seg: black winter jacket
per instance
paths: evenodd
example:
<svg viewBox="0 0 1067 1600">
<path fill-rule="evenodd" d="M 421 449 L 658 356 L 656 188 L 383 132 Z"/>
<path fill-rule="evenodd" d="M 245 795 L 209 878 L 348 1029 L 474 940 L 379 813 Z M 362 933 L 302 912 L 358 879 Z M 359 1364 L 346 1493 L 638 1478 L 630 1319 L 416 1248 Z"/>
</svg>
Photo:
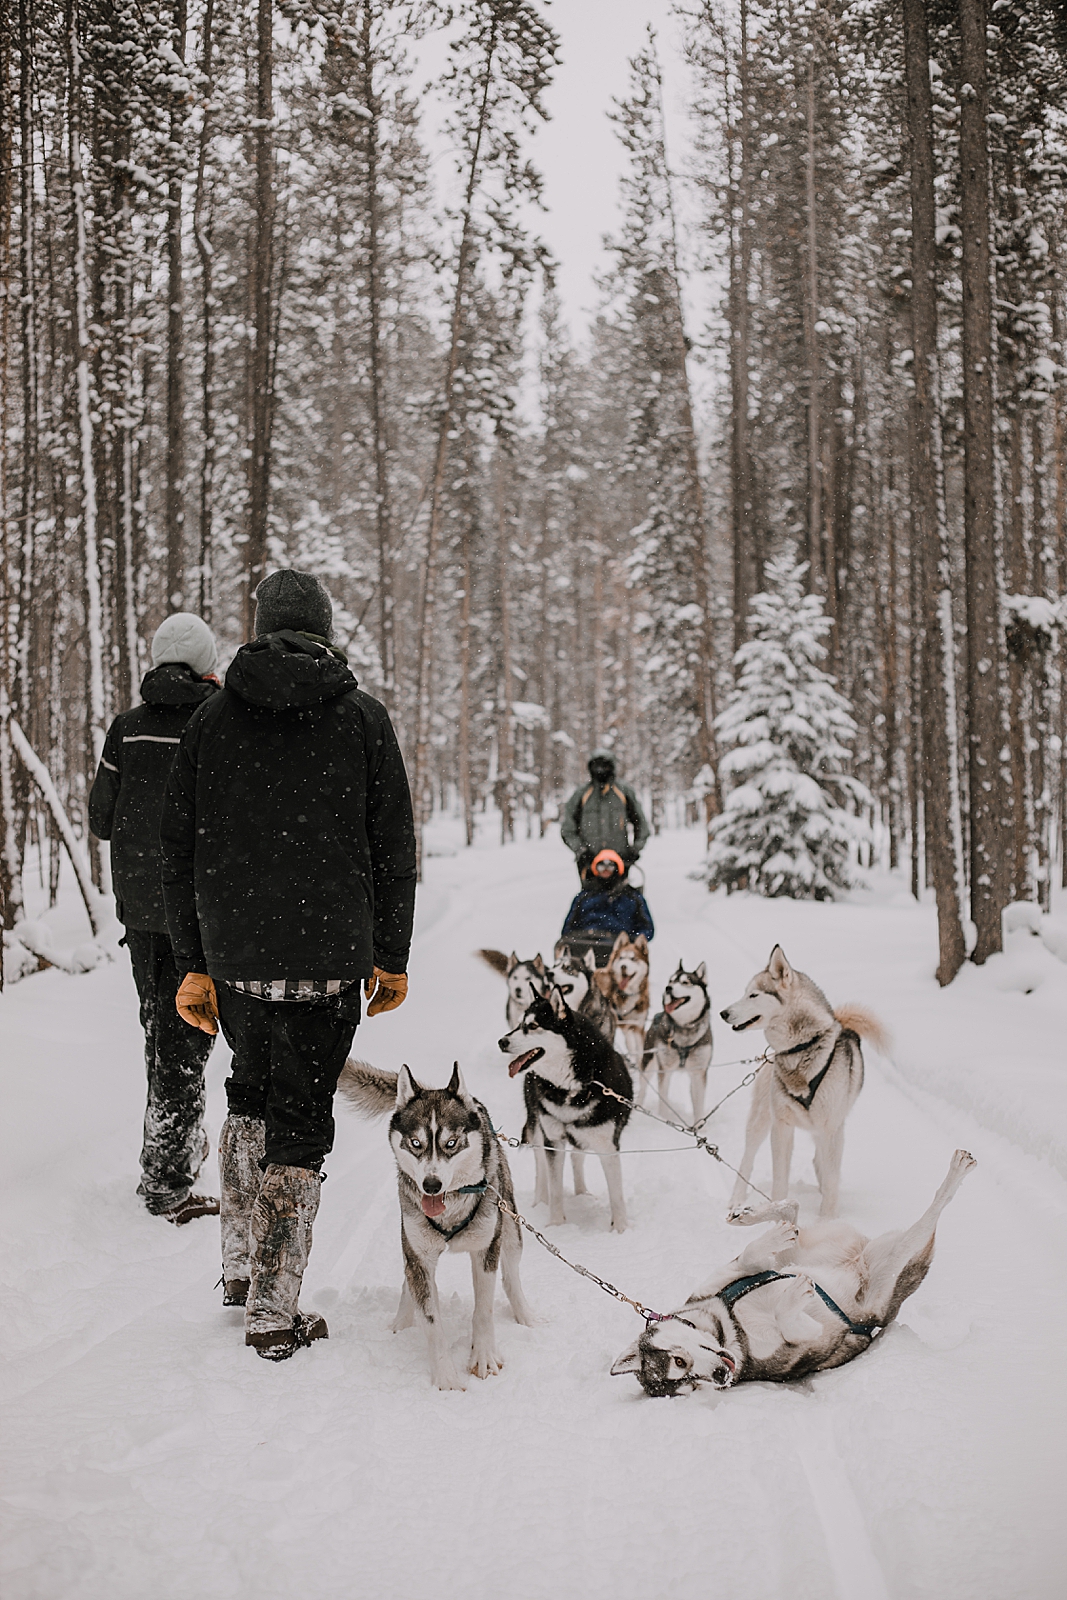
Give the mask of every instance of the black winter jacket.
<svg viewBox="0 0 1067 1600">
<path fill-rule="evenodd" d="M 416 863 L 412 808 L 403 760 L 386 709 L 363 691 L 338 655 L 301 634 L 284 630 L 256 640 L 239 651 L 227 673 L 224 689 L 189 722 L 172 769 L 160 832 L 167 920 L 179 971 L 199 971 L 219 980 L 368 977 L 374 964 L 394 974 L 406 971 L 414 907 Z"/>
<path fill-rule="evenodd" d="M 90 830 L 100 839 L 111 841 L 111 863 L 118 918 L 128 927 L 140 931 L 165 932 L 167 926 L 160 875 L 159 825 L 169 772 L 185 726 L 199 705 L 218 691 L 218 686 L 197 676 L 188 666 L 172 662 L 149 671 L 141 685 L 142 705 L 120 714 L 110 726 L 89 799 Z"/>
</svg>

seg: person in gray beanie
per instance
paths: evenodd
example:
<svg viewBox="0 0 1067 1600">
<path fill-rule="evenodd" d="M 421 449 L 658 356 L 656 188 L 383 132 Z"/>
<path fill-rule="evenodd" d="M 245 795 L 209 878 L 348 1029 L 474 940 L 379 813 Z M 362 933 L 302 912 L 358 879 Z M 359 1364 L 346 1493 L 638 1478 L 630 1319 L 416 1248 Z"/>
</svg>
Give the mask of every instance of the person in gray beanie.
<svg viewBox="0 0 1067 1600">
<path fill-rule="evenodd" d="M 215 638 L 204 620 L 190 613 L 177 613 L 164 620 L 151 643 L 152 668 L 141 683 L 142 704 L 118 715 L 109 729 L 89 800 L 90 828 L 97 838 L 110 842 L 114 890 L 140 1002 L 140 1017 L 145 1036 L 147 1094 L 139 1192 L 150 1212 L 178 1225 L 219 1210 L 217 1198 L 192 1193 L 195 1180 L 209 1149 L 203 1126 L 205 1065 L 213 1042 L 204 1034 L 191 1034 L 174 1010 L 179 978 L 167 929 L 160 873 L 159 825 L 170 768 L 184 728 L 195 710 L 219 689 L 212 675 L 217 659 Z"/>
<path fill-rule="evenodd" d="M 332 606 L 324 587 L 310 574 L 282 569 L 263 580 L 256 593 L 255 639 L 238 652 L 217 695 L 188 723 L 172 770 L 160 830 L 167 917 L 182 982 L 175 1002 L 191 1028 L 212 1035 L 219 1026 L 234 1054 L 226 1089 L 229 1111 L 219 1140 L 223 1304 L 245 1306 L 245 1341 L 262 1358 L 277 1362 L 329 1335 L 325 1319 L 298 1306 L 319 1203 L 323 1163 L 334 1142 L 333 1097 L 361 1015 L 361 979 L 370 1018 L 399 1006 L 406 995 L 416 876 L 415 839 L 409 790 L 401 753 L 385 707 L 361 689 L 332 638 Z"/>
</svg>

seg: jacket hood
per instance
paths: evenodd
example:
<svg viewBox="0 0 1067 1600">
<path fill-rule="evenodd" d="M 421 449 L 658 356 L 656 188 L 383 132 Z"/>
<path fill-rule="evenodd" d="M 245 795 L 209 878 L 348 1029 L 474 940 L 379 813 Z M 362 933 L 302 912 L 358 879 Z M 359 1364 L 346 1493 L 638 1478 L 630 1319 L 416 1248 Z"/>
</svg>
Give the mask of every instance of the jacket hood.
<svg viewBox="0 0 1067 1600">
<path fill-rule="evenodd" d="M 185 663 L 169 662 L 153 668 L 143 678 L 140 689 L 141 697 L 146 704 L 172 706 L 200 703 L 218 690 L 218 684 L 206 681 Z"/>
<path fill-rule="evenodd" d="M 252 705 L 275 711 L 304 709 L 333 700 L 356 689 L 357 681 L 343 660 L 328 648 L 302 634 L 282 630 L 259 638 L 238 651 L 226 675 L 225 687 Z"/>
</svg>

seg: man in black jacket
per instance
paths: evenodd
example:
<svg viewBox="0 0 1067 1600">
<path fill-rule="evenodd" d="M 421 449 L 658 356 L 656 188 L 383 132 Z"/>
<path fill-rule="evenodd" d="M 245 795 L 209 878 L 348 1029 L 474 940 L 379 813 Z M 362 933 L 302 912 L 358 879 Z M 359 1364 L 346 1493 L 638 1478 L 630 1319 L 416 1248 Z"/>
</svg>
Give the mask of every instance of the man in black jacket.
<svg viewBox="0 0 1067 1600">
<path fill-rule="evenodd" d="M 205 1066 L 212 1038 L 189 1030 L 175 1012 L 179 977 L 168 935 L 160 877 L 159 826 L 168 774 L 183 731 L 196 708 L 219 689 L 210 674 L 216 662 L 215 640 L 201 618 L 182 612 L 166 619 L 152 639 L 152 668 L 141 682 L 142 705 L 120 714 L 109 729 L 89 800 L 90 829 L 99 839 L 109 841 L 118 917 L 124 922 L 144 1031 L 148 1088 L 139 1189 L 149 1211 L 177 1224 L 220 1210 L 217 1198 L 192 1194 L 194 1180 L 209 1149 L 203 1126 Z"/>
<path fill-rule="evenodd" d="M 333 610 L 324 588 L 311 576 L 284 569 L 265 579 L 257 592 L 256 639 L 237 653 L 221 692 L 188 724 L 172 771 L 161 828 L 164 892 L 169 926 L 183 980 L 176 1003 L 191 1025 L 213 1033 L 216 1017 L 235 1056 L 227 1088 L 229 1114 L 220 1137 L 224 1303 L 246 1306 L 246 1342 L 275 1361 L 327 1333 L 323 1319 L 299 1313 L 298 1298 L 319 1200 L 322 1164 L 333 1143 L 332 1098 L 360 1016 L 360 980 L 366 980 L 371 1016 L 403 1002 L 414 906 L 415 838 L 406 772 L 388 715 L 382 705 L 359 689 L 342 653 L 329 643 Z"/>
</svg>

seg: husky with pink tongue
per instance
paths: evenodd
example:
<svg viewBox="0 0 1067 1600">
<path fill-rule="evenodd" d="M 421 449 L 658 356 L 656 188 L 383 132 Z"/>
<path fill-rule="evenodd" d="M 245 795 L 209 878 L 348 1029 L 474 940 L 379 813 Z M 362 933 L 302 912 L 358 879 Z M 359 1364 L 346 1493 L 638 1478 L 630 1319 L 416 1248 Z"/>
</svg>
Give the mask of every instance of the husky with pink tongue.
<svg viewBox="0 0 1067 1600">
<path fill-rule="evenodd" d="M 514 1211 L 513 1185 L 505 1153 L 494 1133 L 486 1107 L 468 1094 L 457 1062 L 447 1087 L 433 1090 L 418 1084 L 405 1064 L 397 1075 L 349 1060 L 342 1072 L 338 1090 L 364 1115 L 377 1116 L 393 1110 L 388 1133 L 397 1164 L 405 1282 L 393 1331 L 409 1328 L 417 1318 L 426 1330 L 433 1381 L 440 1390 L 465 1388 L 445 1335 L 435 1277 L 438 1260 L 447 1249 L 470 1254 L 474 1293 L 474 1313 L 468 1371 L 481 1379 L 500 1371 L 502 1363 L 495 1346 L 494 1301 L 498 1266 L 516 1322 L 528 1326 L 535 1322 L 523 1295 L 519 1273 L 522 1239 L 518 1223 L 497 1208 L 497 1195 Z"/>
</svg>

